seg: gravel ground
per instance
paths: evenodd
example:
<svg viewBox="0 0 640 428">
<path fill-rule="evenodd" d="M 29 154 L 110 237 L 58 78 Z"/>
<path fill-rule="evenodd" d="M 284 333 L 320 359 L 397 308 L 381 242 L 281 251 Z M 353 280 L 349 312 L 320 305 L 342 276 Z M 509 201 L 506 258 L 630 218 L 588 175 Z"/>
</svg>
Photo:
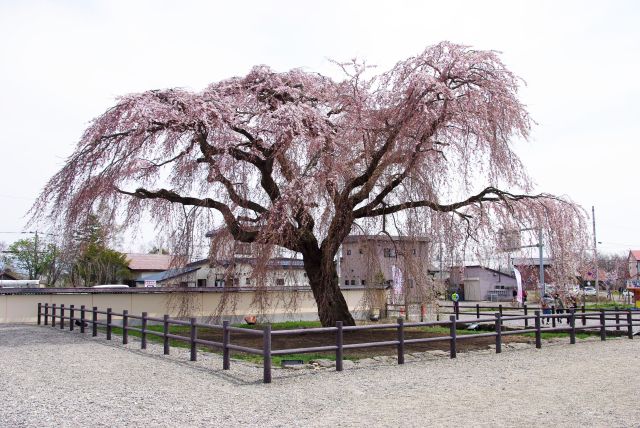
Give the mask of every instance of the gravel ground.
<svg viewBox="0 0 640 428">
<path fill-rule="evenodd" d="M 620 339 L 579 341 L 574 347 L 564 342 L 544 343 L 542 351 L 527 347 L 505 349 L 501 355 L 490 351 L 461 354 L 454 360 L 432 354 L 413 357 L 403 367 L 383 361 L 351 365 L 341 374 L 331 369 L 274 370 L 272 385 L 261 384 L 262 368 L 232 360 L 231 371 L 222 371 L 221 359 L 215 355 L 199 353 L 199 362 L 188 362 L 187 350 L 172 348 L 170 356 L 161 356 L 161 347 L 151 344 L 147 351 L 138 351 L 139 343 L 127 345 L 51 328 L 23 325 L 0 325 L 0 426 L 8 426 L 254 426 L 430 426 L 575 426 L 640 427 L 640 378 L 636 361 L 640 347 L 639 340 Z"/>
</svg>

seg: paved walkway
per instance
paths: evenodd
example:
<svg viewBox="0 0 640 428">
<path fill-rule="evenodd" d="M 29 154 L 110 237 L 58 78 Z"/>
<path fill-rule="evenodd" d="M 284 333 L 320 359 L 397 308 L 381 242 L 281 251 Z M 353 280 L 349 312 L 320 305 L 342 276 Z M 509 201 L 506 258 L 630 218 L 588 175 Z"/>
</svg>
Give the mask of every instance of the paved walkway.
<svg viewBox="0 0 640 428">
<path fill-rule="evenodd" d="M 390 364 L 356 366 L 339 373 L 329 369 L 293 371 L 275 369 L 272 385 L 261 384 L 261 367 L 234 361 L 230 371 L 222 372 L 220 357 L 209 354 L 194 363 L 189 362 L 185 350 L 172 349 L 169 357 L 162 356 L 155 346 L 143 353 L 133 344 L 126 346 L 48 327 L 6 325 L 0 327 L 0 426 L 224 426 L 378 426 L 382 427 L 467 426 L 544 426 L 636 427 L 640 425 L 640 377 L 636 362 L 640 353 L 640 340 L 580 341 L 573 346 L 563 343 L 544 344 L 542 349 L 507 349 L 500 355 L 491 352 L 460 354 L 457 359 L 439 358 L 416 360 L 401 366 Z"/>
</svg>

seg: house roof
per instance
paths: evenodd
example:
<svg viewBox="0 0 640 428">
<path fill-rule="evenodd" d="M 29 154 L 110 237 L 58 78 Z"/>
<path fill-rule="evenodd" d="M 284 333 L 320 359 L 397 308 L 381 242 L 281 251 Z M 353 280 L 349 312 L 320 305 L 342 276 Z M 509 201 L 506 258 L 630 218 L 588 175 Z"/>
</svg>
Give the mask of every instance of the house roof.
<svg viewBox="0 0 640 428">
<path fill-rule="evenodd" d="M 350 243 L 366 241 L 372 240 L 373 241 L 396 241 L 423 242 L 427 242 L 430 240 L 426 237 L 422 236 L 392 236 L 385 234 L 381 232 L 377 234 L 369 234 L 355 235 L 357 234 L 348 235 L 343 241 L 343 243 Z"/>
<path fill-rule="evenodd" d="M 516 266 L 539 266 L 540 264 L 540 259 L 538 258 L 514 258 L 513 261 L 513 265 Z M 552 258 L 543 258 L 543 266 L 550 266 L 554 263 Z"/>
<path fill-rule="evenodd" d="M 15 272 L 10 269 L 0 269 L 0 278 L 2 279 L 17 280 L 24 279 L 19 274 Z"/>
<path fill-rule="evenodd" d="M 640 250 L 630 250 L 630 254 L 636 261 L 640 261 Z"/>
<path fill-rule="evenodd" d="M 186 268 L 172 269 L 157 273 L 146 275 L 136 280 L 136 282 L 154 281 L 160 282 L 166 280 L 196 271 L 201 268 L 197 267 L 189 267 L 191 268 Z"/>
<path fill-rule="evenodd" d="M 169 268 L 174 258 L 174 255 L 154 254 L 127 253 L 129 269 L 141 271 L 164 271 Z"/>
<path fill-rule="evenodd" d="M 472 268 L 477 268 L 485 270 L 501 275 L 513 278 L 515 279 L 515 277 L 513 273 L 506 272 L 491 268 L 480 265 L 466 265 L 464 269 L 466 270 Z"/>
<path fill-rule="evenodd" d="M 289 258 L 285 257 L 276 257 L 271 259 L 267 263 L 267 268 L 299 269 L 304 269 L 304 263 L 302 259 Z M 238 264 L 243 264 L 256 265 L 256 258 L 248 257 L 243 258 L 238 258 L 227 260 L 216 260 L 213 264 L 226 267 L 233 263 Z"/>
</svg>

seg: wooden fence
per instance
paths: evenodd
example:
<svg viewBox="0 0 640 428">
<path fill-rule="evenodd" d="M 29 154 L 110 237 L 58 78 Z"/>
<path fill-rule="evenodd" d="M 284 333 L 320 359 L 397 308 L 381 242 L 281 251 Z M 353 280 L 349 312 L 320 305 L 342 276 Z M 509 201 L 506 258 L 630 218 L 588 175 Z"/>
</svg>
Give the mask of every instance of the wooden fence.
<svg viewBox="0 0 640 428">
<path fill-rule="evenodd" d="M 272 378 L 272 356 L 281 355 L 320 352 L 335 352 L 336 371 L 342 371 L 344 351 L 352 349 L 393 346 L 397 348 L 397 364 L 405 364 L 405 345 L 442 341 L 449 342 L 449 358 L 457 358 L 457 342 L 481 337 L 495 337 L 495 353 L 502 353 L 502 336 L 530 333 L 535 333 L 535 346 L 539 349 L 542 345 L 541 335 L 545 332 L 569 332 L 570 344 L 575 344 L 577 330 L 598 329 L 601 340 L 606 340 L 607 328 L 625 328 L 627 337 L 633 339 L 633 327 L 640 326 L 639 312 L 630 310 L 620 311 L 576 312 L 572 309 L 564 314 L 542 314 L 536 309 L 533 315 L 506 315 L 498 312 L 488 317 L 478 317 L 472 321 L 478 324 L 494 324 L 493 331 L 468 335 L 457 335 L 458 322 L 455 314 L 450 315 L 448 320 L 431 322 L 407 322 L 399 317 L 395 323 L 354 326 L 343 326 L 342 322 L 337 322 L 335 327 L 327 327 L 281 330 L 272 330 L 269 323 L 259 330 L 229 326 L 229 321 L 223 321 L 222 325 L 198 323 L 194 317 L 189 320 L 172 319 L 167 314 L 161 318 L 149 317 L 143 312 L 140 316 L 130 314 L 125 310 L 120 313 L 113 312 L 110 307 L 103 311 L 95 307 L 88 309 L 83 305 L 79 309 L 72 306 L 38 303 L 37 323 L 65 329 L 65 323 L 72 332 L 76 326 L 83 334 L 90 325 L 92 337 L 98 336 L 98 326 L 105 327 L 107 340 L 112 340 L 113 327 L 122 328 L 122 343 L 127 345 L 129 332 L 135 331 L 141 334 L 141 349 L 147 349 L 147 335 L 154 335 L 162 338 L 164 354 L 170 354 L 170 339 L 183 341 L 189 344 L 191 361 L 197 361 L 197 345 L 203 345 L 223 350 L 223 370 L 230 370 L 230 350 L 263 356 L 263 383 L 270 383 Z M 271 349 L 272 337 L 315 333 L 335 333 L 335 343 L 312 347 L 281 349 Z M 344 344 L 344 331 L 390 329 L 395 330 L 395 339 L 386 341 Z M 405 329 L 411 327 L 427 327 L 440 326 L 449 328 L 449 334 L 444 336 L 405 339 Z M 262 348 L 253 348 L 232 344 L 231 332 L 262 336 Z M 198 328 L 217 329 L 222 331 L 222 343 L 198 338 Z M 189 337 L 170 333 L 170 325 L 189 326 Z M 505 330 L 504 321 L 524 321 L 524 328 Z M 576 326 L 576 320 L 579 316 L 584 322 L 588 319 L 597 320 L 598 326 Z M 162 332 L 149 329 L 148 322 L 160 323 L 163 327 Z M 542 327 L 543 318 L 553 318 L 552 327 Z M 567 320 L 567 327 L 556 327 L 555 320 Z M 140 327 L 130 325 L 131 319 L 140 321 Z M 533 322 L 534 328 L 528 328 L 529 321 Z"/>
</svg>

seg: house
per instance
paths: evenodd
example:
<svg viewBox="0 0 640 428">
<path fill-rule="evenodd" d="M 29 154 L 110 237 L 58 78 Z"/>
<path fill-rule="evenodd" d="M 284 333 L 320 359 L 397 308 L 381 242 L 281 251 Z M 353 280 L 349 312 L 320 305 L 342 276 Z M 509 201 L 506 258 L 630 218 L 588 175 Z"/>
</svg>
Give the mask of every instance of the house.
<svg viewBox="0 0 640 428">
<path fill-rule="evenodd" d="M 474 301 L 507 301 L 512 299 L 512 292 L 517 286 L 516 279 L 513 274 L 479 265 L 473 265 L 462 268 L 459 267 L 451 269 L 450 288 L 462 291 L 462 295 L 465 300 Z"/>
<path fill-rule="evenodd" d="M 153 254 L 127 253 L 128 266 L 131 273 L 131 277 L 130 280 L 126 281 L 129 286 L 135 286 L 140 283 L 141 278 L 168 270 L 174 264 L 175 256 L 162 254 Z"/>
<path fill-rule="evenodd" d="M 23 279 L 22 276 L 7 267 L 0 269 L 0 280 L 19 280 Z"/>
<path fill-rule="evenodd" d="M 628 258 L 628 266 L 629 278 L 626 286 L 640 287 L 640 250 L 630 250 Z"/>
<path fill-rule="evenodd" d="M 540 259 L 538 258 L 514 258 L 512 262 L 514 267 L 518 269 L 521 275 L 523 289 L 534 290 L 539 287 Z M 542 261 L 543 264 L 544 280 L 546 284 L 554 283 L 554 278 L 552 270 L 553 266 L 553 260 L 550 258 L 543 258 Z"/>
<path fill-rule="evenodd" d="M 301 259 L 282 257 L 271 258 L 267 263 L 265 273 L 261 276 L 253 273 L 258 260 L 253 257 L 239 257 L 228 260 L 217 260 L 203 259 L 188 264 L 183 267 L 141 277 L 137 282 L 140 286 L 153 280 L 156 286 L 212 287 L 216 288 L 231 287 L 241 288 L 266 286 L 271 287 L 309 287 L 307 276 Z"/>
<path fill-rule="evenodd" d="M 423 290 L 420 285 L 426 284 L 428 276 L 433 276 L 428 250 L 429 240 L 424 237 L 402 237 L 379 234 L 375 235 L 348 235 L 342 243 L 338 266 L 339 283 L 341 287 L 358 286 L 370 286 L 385 285 L 393 288 L 396 296 L 403 295 L 407 298 L 419 297 Z"/>
</svg>

